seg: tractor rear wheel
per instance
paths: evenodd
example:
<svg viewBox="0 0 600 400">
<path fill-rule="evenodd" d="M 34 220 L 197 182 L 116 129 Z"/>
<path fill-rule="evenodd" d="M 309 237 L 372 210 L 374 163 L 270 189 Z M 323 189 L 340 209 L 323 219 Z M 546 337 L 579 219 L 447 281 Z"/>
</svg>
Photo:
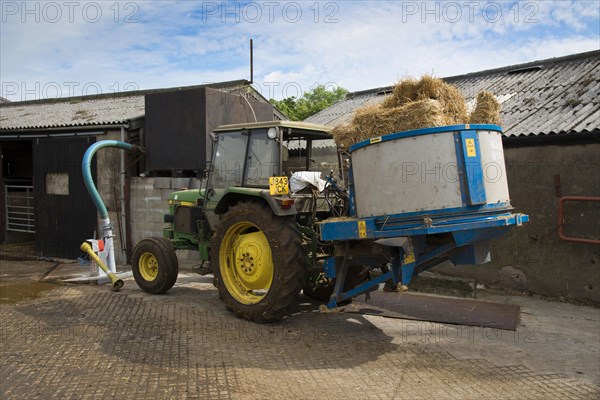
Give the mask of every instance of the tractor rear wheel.
<svg viewBox="0 0 600 400">
<path fill-rule="evenodd" d="M 164 238 L 158 237 L 152 237 L 141 240 L 135 247 L 133 253 L 132 266 L 132 270 L 134 278 L 139 287 L 144 291 L 153 294 L 161 294 L 166 292 L 175 284 L 178 273 L 178 260 L 174 249 L 170 241 Z"/>
<path fill-rule="evenodd" d="M 293 306 L 298 303 L 299 292 L 302 288 L 306 271 L 306 260 L 302 244 L 301 235 L 291 217 L 276 217 L 268 206 L 253 202 L 244 202 L 231 207 L 221 220 L 211 241 L 211 258 L 214 276 L 214 285 L 218 288 L 219 297 L 236 316 L 257 322 L 268 322 L 275 321 L 289 314 Z"/>
</svg>

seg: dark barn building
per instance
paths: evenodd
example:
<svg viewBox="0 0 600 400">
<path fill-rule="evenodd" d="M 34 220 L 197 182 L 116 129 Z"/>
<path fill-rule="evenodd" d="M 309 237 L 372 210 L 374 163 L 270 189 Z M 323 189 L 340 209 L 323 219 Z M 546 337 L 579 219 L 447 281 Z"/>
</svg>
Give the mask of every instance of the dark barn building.
<svg viewBox="0 0 600 400">
<path fill-rule="evenodd" d="M 165 193 L 158 199 L 150 197 L 144 190 L 157 178 L 161 191 L 170 191 L 173 185 L 189 186 L 202 171 L 210 151 L 206 146 L 208 133 L 221 124 L 280 119 L 281 115 L 245 80 L 197 86 L 67 98 L 0 103 L 0 154 L 2 158 L 0 173 L 0 243 L 20 241 L 35 241 L 35 256 L 75 259 L 80 253 L 79 246 L 83 240 L 93 237 L 97 229 L 97 213 L 83 182 L 81 167 L 84 152 L 95 141 L 109 139 L 125 141 L 143 146 L 147 151 L 145 155 L 131 154 L 115 149 L 103 149 L 96 154 L 92 167 L 93 176 L 102 198 L 108 207 L 110 219 L 115 228 L 115 251 L 118 263 L 124 263 L 134 244 L 145 234 L 161 234 L 157 232 L 147 232 L 147 224 L 161 224 L 162 214 L 157 221 L 148 220 L 162 213 Z"/>
</svg>

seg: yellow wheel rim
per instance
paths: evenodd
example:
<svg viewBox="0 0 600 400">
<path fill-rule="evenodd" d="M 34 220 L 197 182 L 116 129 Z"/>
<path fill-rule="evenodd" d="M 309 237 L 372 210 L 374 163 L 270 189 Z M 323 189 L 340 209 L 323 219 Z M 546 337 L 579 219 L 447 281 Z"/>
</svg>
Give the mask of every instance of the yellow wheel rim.
<svg viewBox="0 0 600 400">
<path fill-rule="evenodd" d="M 223 239 L 219 252 L 219 266 L 222 279 L 229 293 L 240 303 L 249 305 L 258 303 L 267 295 L 273 280 L 274 268 L 271 251 L 268 241 L 262 231 L 254 225 L 248 222 L 241 222 L 234 225 L 228 229 Z"/>
<path fill-rule="evenodd" d="M 152 281 L 156 279 L 158 275 L 158 270 L 159 266 L 156 257 L 152 253 L 146 252 L 141 255 L 139 261 L 139 270 L 141 275 L 144 280 L 148 281 Z"/>
</svg>

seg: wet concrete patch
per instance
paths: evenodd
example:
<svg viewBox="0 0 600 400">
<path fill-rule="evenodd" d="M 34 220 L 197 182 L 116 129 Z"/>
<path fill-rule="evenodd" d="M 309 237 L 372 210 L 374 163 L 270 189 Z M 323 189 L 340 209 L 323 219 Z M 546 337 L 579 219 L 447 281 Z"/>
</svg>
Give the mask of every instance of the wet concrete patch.
<svg viewBox="0 0 600 400">
<path fill-rule="evenodd" d="M 57 263 L 39 260 L 35 261 L 12 261 L 0 260 L 0 284 L 3 285 L 31 282 L 39 282 L 56 267 Z"/>
<path fill-rule="evenodd" d="M 43 282 L 22 282 L 12 284 L 0 285 L 0 304 L 13 304 L 39 297 L 44 292 L 57 288 L 59 285 Z"/>
<path fill-rule="evenodd" d="M 0 260 L 5 261 L 26 261 L 24 260 L 34 261 L 39 258 L 35 255 L 35 241 L 24 241 L 26 242 L 9 243 L 0 245 Z"/>
</svg>

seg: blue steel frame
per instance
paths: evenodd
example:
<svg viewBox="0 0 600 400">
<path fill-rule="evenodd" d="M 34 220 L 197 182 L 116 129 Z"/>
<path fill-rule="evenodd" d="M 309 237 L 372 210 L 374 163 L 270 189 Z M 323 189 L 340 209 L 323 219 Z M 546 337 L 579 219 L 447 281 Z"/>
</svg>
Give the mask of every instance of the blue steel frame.
<svg viewBox="0 0 600 400">
<path fill-rule="evenodd" d="M 394 225 L 385 223 L 385 218 L 383 223 L 377 223 L 375 218 L 351 218 L 335 221 L 324 221 L 319 223 L 321 240 L 328 241 L 338 241 L 393 238 L 398 237 L 425 235 L 492 228 L 499 228 L 520 225 L 529 220 L 528 215 L 517 213 L 497 213 L 492 215 L 468 216 L 462 216 L 451 220 L 445 219 L 438 221 L 433 220 L 431 225 L 425 225 L 421 219 L 420 225 L 410 224 L 402 224 Z M 366 232 L 361 234 L 360 229 L 361 223 L 365 226 Z"/>
<path fill-rule="evenodd" d="M 441 256 L 455 249 L 489 241 L 503 235 L 509 228 L 520 225 L 530 219 L 524 214 L 501 213 L 491 216 L 467 217 L 457 219 L 452 223 L 441 223 L 435 226 L 407 227 L 402 226 L 387 230 L 377 230 L 374 219 L 362 219 L 356 218 L 345 220 L 329 222 L 325 221 L 320 224 L 320 235 L 322 240 L 345 241 L 370 239 L 374 240 L 387 238 L 410 237 L 418 238 L 429 234 L 448 233 L 453 235 L 453 243 L 442 245 L 424 254 L 414 257 L 413 262 L 402 262 L 406 251 L 401 247 L 392 248 L 391 270 L 344 293 L 342 290 L 348 267 L 349 249 L 345 251 L 339 270 L 337 272 L 335 256 L 328 258 L 325 262 L 325 273 L 330 278 L 336 278 L 336 286 L 333 294 L 327 306 L 332 309 L 340 302 L 361 294 L 376 290 L 379 284 L 391 279 L 395 285 L 400 282 L 405 285 L 409 284 L 413 276 L 415 268 L 431 260 Z M 366 237 L 360 232 L 359 221 L 364 221 L 366 228 Z M 380 259 L 372 259 L 378 262 Z"/>
<path fill-rule="evenodd" d="M 461 190 L 463 198 L 463 207 L 450 209 L 430 210 L 365 218 L 357 218 L 354 198 L 352 167 L 349 172 L 350 182 L 350 210 L 348 218 L 322 221 L 319 226 L 321 240 L 345 242 L 346 249 L 338 268 L 335 256 L 328 258 L 325 262 L 324 270 L 328 277 L 336 280 L 335 288 L 327 307 L 334 308 L 340 302 L 364 293 L 376 290 L 380 284 L 390 279 L 396 284 L 401 283 L 407 285 L 411 280 L 416 269 L 429 261 L 462 247 L 475 245 L 486 242 L 502 235 L 510 228 L 528 221 L 529 217 L 525 214 L 513 213 L 509 203 L 487 204 L 483 180 L 481 157 L 477 131 L 481 130 L 502 132 L 498 125 L 476 124 L 429 128 L 391 134 L 358 143 L 350 147 L 350 153 L 372 144 L 408 137 L 454 131 L 458 168 L 461 175 Z M 425 253 L 419 251 L 409 255 L 403 247 L 392 247 L 391 270 L 379 276 L 361 284 L 346 292 L 342 290 L 349 266 L 350 254 L 349 241 L 358 240 L 373 240 L 404 237 L 412 237 L 417 246 L 424 241 L 425 235 L 451 233 L 454 239 L 452 243 L 445 244 Z M 380 259 L 375 257 L 370 261 L 375 265 Z M 368 265 L 370 259 L 360 258 Z"/>
</svg>

